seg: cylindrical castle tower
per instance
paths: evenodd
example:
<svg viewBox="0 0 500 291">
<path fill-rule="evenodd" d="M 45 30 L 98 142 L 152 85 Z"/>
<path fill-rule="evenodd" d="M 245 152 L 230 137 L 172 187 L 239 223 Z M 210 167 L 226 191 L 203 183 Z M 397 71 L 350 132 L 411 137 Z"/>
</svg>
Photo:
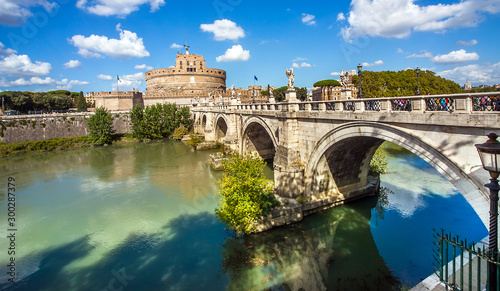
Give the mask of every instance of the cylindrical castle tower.
<svg viewBox="0 0 500 291">
<path fill-rule="evenodd" d="M 179 97 L 184 96 L 191 96 L 208 97 L 209 93 L 224 92 L 226 89 L 226 72 L 223 70 L 205 67 L 205 61 L 202 55 L 190 54 L 188 50 L 189 46 L 186 46 L 186 54 L 178 53 L 176 57 L 175 67 L 151 70 L 145 73 L 147 96 L 153 97 L 160 95 L 171 94 Z"/>
</svg>

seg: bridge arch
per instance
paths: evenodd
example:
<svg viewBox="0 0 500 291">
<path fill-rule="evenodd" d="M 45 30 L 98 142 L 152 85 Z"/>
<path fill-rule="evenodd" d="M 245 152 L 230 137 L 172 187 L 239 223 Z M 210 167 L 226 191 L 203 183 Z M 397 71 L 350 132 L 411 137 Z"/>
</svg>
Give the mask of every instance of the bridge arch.
<svg viewBox="0 0 500 291">
<path fill-rule="evenodd" d="M 261 117 L 257 116 L 251 116 L 243 122 L 240 146 L 240 154 L 245 155 L 252 151 L 257 151 L 262 158 L 267 159 L 274 159 L 275 152 L 278 144 L 276 138 L 268 124 Z"/>
<path fill-rule="evenodd" d="M 215 140 L 218 142 L 222 143 L 228 132 L 228 126 L 229 122 L 226 115 L 222 114 L 218 114 L 215 118 Z"/>
<path fill-rule="evenodd" d="M 207 114 L 203 114 L 201 117 L 201 127 L 204 132 L 206 130 L 207 120 Z"/>
<path fill-rule="evenodd" d="M 342 125 L 330 131 L 317 142 L 311 154 L 305 170 L 305 196 L 309 198 L 321 187 L 325 188 L 322 175 L 326 170 L 337 171 L 335 184 L 340 188 L 346 184 L 355 182 L 367 177 L 370 161 L 375 151 L 383 141 L 388 141 L 403 147 L 422 158 L 431 165 L 449 181 L 453 184 L 475 210 L 486 227 L 488 225 L 489 213 L 481 209 L 489 209 L 483 205 L 489 205 L 489 201 L 471 178 L 455 163 L 434 147 L 424 142 L 419 138 L 390 125 L 372 122 L 351 122 Z M 351 169 L 345 170 L 339 169 L 340 165 L 352 165 Z M 336 152 L 339 156 L 331 157 L 332 152 Z"/>
</svg>

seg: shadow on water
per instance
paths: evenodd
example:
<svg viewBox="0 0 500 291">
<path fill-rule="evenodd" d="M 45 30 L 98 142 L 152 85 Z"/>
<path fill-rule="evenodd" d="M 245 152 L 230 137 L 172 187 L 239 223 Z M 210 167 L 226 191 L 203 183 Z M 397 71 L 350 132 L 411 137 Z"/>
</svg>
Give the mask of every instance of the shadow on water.
<svg viewBox="0 0 500 291">
<path fill-rule="evenodd" d="M 113 250 L 104 258 L 92 266 L 69 270 L 64 268 L 84 257 L 94 248 L 89 244 L 89 237 L 83 237 L 63 246 L 44 252 L 38 271 L 32 274 L 13 285 L 0 285 L 0 290 L 119 290 L 126 287 L 127 290 L 196 290 L 203 286 L 204 290 L 223 290 L 227 283 L 213 266 L 220 265 L 220 246 L 227 235 L 222 226 L 216 219 L 214 215 L 207 213 L 203 213 L 195 215 L 183 215 L 173 220 L 164 226 L 162 230 L 168 234 L 169 239 L 161 241 L 162 233 L 155 235 L 132 235 L 120 246 Z"/>
<path fill-rule="evenodd" d="M 377 197 L 371 197 L 365 200 L 357 202 L 350 205 L 328 210 L 306 218 L 300 223 L 284 227 L 268 232 L 242 237 L 230 237 L 224 242 L 222 256 L 223 260 L 221 272 L 229 277 L 229 290 L 399 290 L 400 284 L 388 269 L 371 236 L 369 223 L 371 215 L 371 209 L 376 206 Z"/>
</svg>

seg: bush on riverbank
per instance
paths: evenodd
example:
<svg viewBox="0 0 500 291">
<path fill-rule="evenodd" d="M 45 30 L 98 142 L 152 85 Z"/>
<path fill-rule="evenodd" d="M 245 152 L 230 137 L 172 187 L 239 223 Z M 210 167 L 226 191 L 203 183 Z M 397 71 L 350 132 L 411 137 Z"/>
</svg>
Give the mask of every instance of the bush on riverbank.
<svg viewBox="0 0 500 291">
<path fill-rule="evenodd" d="M 221 197 L 218 207 L 214 210 L 219 221 L 225 223 L 227 227 L 239 233 L 248 234 L 255 230 L 257 222 L 273 208 L 279 204 L 272 191 L 274 187 L 264 176 L 264 170 L 265 164 L 263 160 L 259 158 L 235 156 L 231 160 L 223 162 L 224 170 L 223 178 L 217 182 L 221 188 L 218 193 Z"/>
<path fill-rule="evenodd" d="M 4 157 L 20 155 L 39 152 L 45 152 L 65 150 L 82 148 L 94 146 L 87 136 L 79 136 L 81 137 L 59 138 L 55 138 L 46 140 L 32 141 L 27 141 L 23 142 L 6 144 L 7 143 L 0 143 L 0 157 Z M 113 144 L 120 144 L 134 142 L 138 142 L 129 134 L 114 134 L 111 139 Z"/>
<path fill-rule="evenodd" d="M 151 139 L 159 139 L 171 137 L 175 130 L 182 125 L 189 131 L 191 127 L 191 123 L 189 110 L 186 106 L 181 108 L 174 104 L 166 103 L 168 104 L 157 104 L 144 108 L 140 105 L 133 108 L 130 114 L 132 126 L 132 130 L 134 137 L 140 140 Z"/>
<path fill-rule="evenodd" d="M 382 147 L 379 147 L 375 152 L 370 163 L 370 171 L 369 169 L 370 174 L 377 176 L 383 174 L 389 174 L 387 155 L 385 151 L 384 151 Z"/>
<path fill-rule="evenodd" d="M 33 152 L 42 152 L 63 150 L 73 148 L 79 148 L 88 147 L 92 145 L 90 141 L 87 136 L 80 136 L 82 137 L 62 138 L 57 138 L 46 140 L 34 141 L 30 141 L 15 143 L 6 144 L 4 143 L 0 143 L 0 157 L 25 154 Z"/>
<path fill-rule="evenodd" d="M 89 130 L 89 135 L 88 137 L 91 143 L 95 145 L 99 145 L 110 144 L 112 141 L 112 136 L 114 132 L 112 128 L 112 124 L 113 120 L 112 114 L 103 107 L 96 108 L 95 115 L 90 116 L 87 120 L 87 126 Z"/>
</svg>

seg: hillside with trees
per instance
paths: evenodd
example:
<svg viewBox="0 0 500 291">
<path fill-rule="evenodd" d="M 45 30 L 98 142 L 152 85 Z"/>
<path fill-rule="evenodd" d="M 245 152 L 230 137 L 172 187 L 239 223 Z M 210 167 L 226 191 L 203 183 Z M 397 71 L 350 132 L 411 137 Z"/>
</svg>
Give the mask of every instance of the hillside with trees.
<svg viewBox="0 0 500 291">
<path fill-rule="evenodd" d="M 413 96 L 417 94 L 417 76 L 415 70 L 410 69 L 403 71 L 383 71 L 379 72 L 367 71 L 362 71 L 362 92 L 365 98 L 382 97 Z M 434 72 L 426 70 L 422 70 L 419 77 L 420 91 L 420 95 L 425 95 L 462 93 L 463 91 L 459 84 L 441 77 L 437 76 Z M 359 88 L 359 78 L 356 74 L 352 79 L 355 86 Z"/>
</svg>

